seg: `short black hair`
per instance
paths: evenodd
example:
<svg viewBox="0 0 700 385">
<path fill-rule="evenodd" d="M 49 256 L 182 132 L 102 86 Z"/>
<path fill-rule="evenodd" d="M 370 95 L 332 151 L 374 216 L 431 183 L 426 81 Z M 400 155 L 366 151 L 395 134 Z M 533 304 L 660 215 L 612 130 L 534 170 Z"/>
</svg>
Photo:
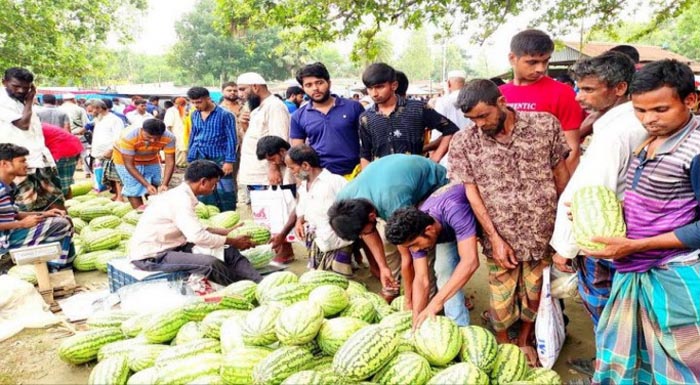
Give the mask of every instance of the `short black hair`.
<svg viewBox="0 0 700 385">
<path fill-rule="evenodd" d="M 138 99 L 134 101 L 134 105 L 138 106 L 139 105 L 143 105 L 147 104 L 147 101 L 143 99 Z"/>
<path fill-rule="evenodd" d="M 109 98 L 102 98 L 101 100 L 104 102 L 108 110 L 111 110 L 113 107 L 113 101 Z"/>
<path fill-rule="evenodd" d="M 634 47 L 630 45 L 619 45 L 610 49 L 609 51 L 622 53 L 630 57 L 635 64 L 639 63 L 640 61 L 640 55 L 638 50 Z"/>
<path fill-rule="evenodd" d="M 156 95 L 155 95 L 148 97 L 148 100 L 152 102 L 155 101 L 160 101 L 160 97 Z"/>
<path fill-rule="evenodd" d="M 397 80 L 396 75 L 396 71 L 392 67 L 385 63 L 373 63 L 366 68 L 362 75 L 362 80 L 363 84 L 367 87 L 372 87 L 384 83 L 389 82 L 393 82 Z"/>
<path fill-rule="evenodd" d="M 306 65 L 299 70 L 296 75 L 296 79 L 299 84 L 303 85 L 303 77 L 314 77 L 323 79 L 330 82 L 330 75 L 327 69 L 324 64 L 320 62 L 310 64 Z"/>
<path fill-rule="evenodd" d="M 554 43 L 548 34 L 542 31 L 535 29 L 529 29 L 518 33 L 511 38 L 510 51 L 518 57 L 526 55 L 538 55 L 549 54 L 554 51 Z"/>
<path fill-rule="evenodd" d="M 375 206 L 369 200 L 361 198 L 355 199 L 347 199 L 336 202 L 330 207 L 327 213 L 329 218 L 329 223 L 334 232 L 341 238 L 350 241 L 355 241 L 359 239 L 363 228 L 369 223 L 369 215 L 376 210 Z"/>
<path fill-rule="evenodd" d="M 409 80 L 404 72 L 400 71 L 396 71 L 396 79 L 398 83 L 398 88 L 397 86 L 396 94 L 403 97 L 406 97 L 407 92 L 409 85 Z"/>
<path fill-rule="evenodd" d="M 283 149 L 288 150 L 291 146 L 287 141 L 280 137 L 272 135 L 268 135 L 260 138 L 257 143 L 256 149 L 256 153 L 258 160 L 265 160 L 267 156 L 272 156 L 277 154 Z"/>
<path fill-rule="evenodd" d="M 4 76 L 4 80 L 8 81 L 14 79 L 24 82 L 30 83 L 34 81 L 34 74 L 28 70 L 24 68 L 16 67 L 12 67 L 5 70 Z"/>
<path fill-rule="evenodd" d="M 591 76 L 598 78 L 598 80 L 604 83 L 609 87 L 614 87 L 621 83 L 626 83 L 628 87 L 627 91 L 636 71 L 634 62 L 630 57 L 625 54 L 618 51 L 609 51 L 595 57 L 581 59 L 574 64 L 570 70 L 571 74 L 578 80 Z"/>
<path fill-rule="evenodd" d="M 202 87 L 191 87 L 187 92 L 187 96 L 191 99 L 199 99 L 211 96 L 209 92 L 206 88 Z"/>
<path fill-rule="evenodd" d="M 42 96 L 43 103 L 45 104 L 49 104 L 53 105 L 56 104 L 56 96 L 52 94 L 46 94 Z"/>
<path fill-rule="evenodd" d="M 221 87 L 222 90 L 228 87 L 232 87 L 237 88 L 237 83 L 233 81 L 227 81 L 222 84 Z"/>
<path fill-rule="evenodd" d="M 459 92 L 456 106 L 461 109 L 462 112 L 467 113 L 473 109 L 477 105 L 481 102 L 494 106 L 496 105 L 498 100 L 502 95 L 497 85 L 488 79 L 473 79 L 466 84 Z"/>
<path fill-rule="evenodd" d="M 303 95 L 304 93 L 303 89 L 301 87 L 297 86 L 291 86 L 289 87 L 288 87 L 285 94 L 285 98 L 287 99 L 294 95 Z"/>
<path fill-rule="evenodd" d="M 219 165 L 212 161 L 199 159 L 194 161 L 190 163 L 185 172 L 185 180 L 188 182 L 197 182 L 204 178 L 205 179 L 220 178 L 224 176 L 224 173 L 222 169 Z"/>
<path fill-rule="evenodd" d="M 159 119 L 146 119 L 142 125 L 143 130 L 152 135 L 158 136 L 162 136 L 166 129 L 165 123 Z"/>
<path fill-rule="evenodd" d="M 680 100 L 684 100 L 687 96 L 695 91 L 695 79 L 694 74 L 688 65 L 672 59 L 667 59 L 649 63 L 636 72 L 630 85 L 630 95 L 637 95 L 656 90 L 665 86 L 673 88 Z"/>
<path fill-rule="evenodd" d="M 396 210 L 392 215 L 387 222 L 386 231 L 386 237 L 388 241 L 395 245 L 400 245 L 412 241 L 424 233 L 425 228 L 435 222 L 434 218 L 413 206 L 409 206 Z"/>
<path fill-rule="evenodd" d="M 312 167 L 317 168 L 321 167 L 320 159 L 316 151 L 310 146 L 306 144 L 301 144 L 292 147 L 288 150 L 287 155 L 295 164 L 300 165 L 304 162 L 306 162 Z"/>
<path fill-rule="evenodd" d="M 171 100 L 166 100 L 164 103 L 164 107 L 166 110 L 174 106 L 174 102 Z"/>
<path fill-rule="evenodd" d="M 498 77 L 495 77 L 488 79 L 498 86 L 500 86 L 506 84 L 506 82 L 502 79 Z"/>
<path fill-rule="evenodd" d="M 10 143 L 0 143 L 0 161 L 10 161 L 16 158 L 29 155 L 29 151 L 27 148 Z"/>
</svg>

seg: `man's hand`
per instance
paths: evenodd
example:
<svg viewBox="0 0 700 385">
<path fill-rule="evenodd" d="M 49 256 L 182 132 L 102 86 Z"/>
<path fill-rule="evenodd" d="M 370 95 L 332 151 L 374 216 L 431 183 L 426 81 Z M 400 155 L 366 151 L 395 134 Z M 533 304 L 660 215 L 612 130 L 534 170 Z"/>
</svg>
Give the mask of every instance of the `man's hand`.
<svg viewBox="0 0 700 385">
<path fill-rule="evenodd" d="M 239 123 L 245 128 L 247 128 L 248 125 L 250 120 L 250 112 L 249 112 L 245 111 L 247 112 L 242 112 L 239 117 Z"/>
<path fill-rule="evenodd" d="M 30 105 L 34 103 L 33 102 L 37 92 L 36 86 L 33 84 L 32 83 L 25 97 L 25 104 L 29 103 Z"/>
<path fill-rule="evenodd" d="M 161 184 L 158 188 L 158 192 L 161 193 L 159 192 L 164 192 L 168 190 L 168 186 L 164 184 Z"/>
<path fill-rule="evenodd" d="M 268 172 L 269 185 L 273 186 L 278 185 L 282 185 L 282 180 L 283 182 L 281 171 L 276 167 L 271 167 L 269 171 Z"/>
<path fill-rule="evenodd" d="M 296 223 L 295 226 L 295 231 L 296 235 L 302 239 L 305 239 L 306 236 L 304 226 L 305 220 L 304 222 L 303 218 L 299 218 Z"/>
<path fill-rule="evenodd" d="M 434 319 L 437 314 L 442 310 L 442 306 L 435 303 L 435 301 L 431 301 L 424 310 L 419 313 L 417 317 L 414 317 L 413 322 L 413 329 L 414 331 L 418 329 L 426 319 L 431 318 L 429 319 Z"/>
<path fill-rule="evenodd" d="M 19 222 L 23 229 L 24 228 L 30 228 L 34 227 L 40 223 L 43 219 L 42 215 L 30 214 L 25 217 L 21 220 Z"/>
<path fill-rule="evenodd" d="M 571 260 L 563 257 L 557 253 L 555 253 L 553 257 L 553 261 L 554 267 L 560 271 L 568 273 L 573 273 L 575 272 L 572 266 L 571 265 Z"/>
<path fill-rule="evenodd" d="M 581 249 L 586 255 L 597 258 L 611 259 L 616 260 L 627 256 L 638 251 L 637 245 L 634 240 L 623 237 L 592 237 L 591 241 L 605 244 L 605 247 L 601 250 L 594 251 L 594 250 Z"/>
<path fill-rule="evenodd" d="M 147 189 L 147 194 L 150 195 L 157 195 L 158 193 L 158 189 L 154 186 L 150 184 L 148 184 Z"/>
<path fill-rule="evenodd" d="M 395 280 L 389 268 L 380 268 L 380 280 L 383 288 L 393 289 L 395 290 L 399 288 L 398 284 Z"/>
<path fill-rule="evenodd" d="M 66 212 L 62 210 L 55 208 L 44 211 L 39 215 L 44 218 L 49 217 L 62 217 L 66 216 Z"/>
<path fill-rule="evenodd" d="M 223 163 L 222 169 L 224 173 L 224 175 L 229 175 L 233 173 L 233 164 L 231 163 Z"/>
<path fill-rule="evenodd" d="M 286 237 L 284 234 L 280 233 L 281 234 L 277 234 L 272 237 L 269 243 L 270 243 L 273 250 L 275 251 L 279 248 L 285 243 Z"/>
<path fill-rule="evenodd" d="M 247 236 L 242 236 L 230 239 L 229 245 L 233 246 L 239 250 L 245 250 L 250 248 L 255 247 L 255 243 Z"/>
<path fill-rule="evenodd" d="M 493 258 L 495 263 L 500 267 L 506 269 L 514 269 L 518 266 L 518 261 L 515 255 L 514 251 L 511 247 L 504 239 L 497 235 L 490 239 L 493 251 Z"/>
</svg>

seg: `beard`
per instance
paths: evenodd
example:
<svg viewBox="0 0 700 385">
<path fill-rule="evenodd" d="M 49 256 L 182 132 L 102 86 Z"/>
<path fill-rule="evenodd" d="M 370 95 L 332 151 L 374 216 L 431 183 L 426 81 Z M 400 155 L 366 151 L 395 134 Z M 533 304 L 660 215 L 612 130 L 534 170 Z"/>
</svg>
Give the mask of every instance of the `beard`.
<svg viewBox="0 0 700 385">
<path fill-rule="evenodd" d="M 224 96 L 224 99 L 230 102 L 237 102 L 239 98 L 238 97 L 238 96 L 234 94 L 235 95 L 229 96 Z"/>
<path fill-rule="evenodd" d="M 493 128 L 482 128 L 482 132 L 486 135 L 487 135 L 493 138 L 499 134 L 504 131 L 505 125 L 505 121 L 507 117 L 507 115 L 505 112 L 501 111 L 499 117 L 499 119 L 497 125 Z"/>
<path fill-rule="evenodd" d="M 320 103 L 324 103 L 330 99 L 331 95 L 330 89 L 328 89 L 320 98 L 316 99 L 309 97 L 311 98 L 313 102 Z"/>
<path fill-rule="evenodd" d="M 301 181 L 308 181 L 310 175 L 308 171 L 301 170 L 296 174 L 296 178 L 300 180 Z"/>
<path fill-rule="evenodd" d="M 250 110 L 251 111 L 252 111 L 259 107 L 261 103 L 261 99 L 258 95 L 250 94 L 247 99 L 247 103 Z"/>
<path fill-rule="evenodd" d="M 21 102 L 24 103 L 27 93 L 14 93 L 9 90 L 11 89 L 6 88 L 6 91 L 9 97 Z"/>
</svg>

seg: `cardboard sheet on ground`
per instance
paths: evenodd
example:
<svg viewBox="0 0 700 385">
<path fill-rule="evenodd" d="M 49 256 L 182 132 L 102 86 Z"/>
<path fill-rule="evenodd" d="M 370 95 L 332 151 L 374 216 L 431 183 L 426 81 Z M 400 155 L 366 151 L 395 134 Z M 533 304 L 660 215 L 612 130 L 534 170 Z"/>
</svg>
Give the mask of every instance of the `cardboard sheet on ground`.
<svg viewBox="0 0 700 385">
<path fill-rule="evenodd" d="M 0 278 L 0 342 L 13 336 L 21 331 L 25 328 L 43 328 L 60 322 L 60 319 L 48 310 L 48 306 L 33 285 L 14 277 L 3 274 Z"/>
</svg>

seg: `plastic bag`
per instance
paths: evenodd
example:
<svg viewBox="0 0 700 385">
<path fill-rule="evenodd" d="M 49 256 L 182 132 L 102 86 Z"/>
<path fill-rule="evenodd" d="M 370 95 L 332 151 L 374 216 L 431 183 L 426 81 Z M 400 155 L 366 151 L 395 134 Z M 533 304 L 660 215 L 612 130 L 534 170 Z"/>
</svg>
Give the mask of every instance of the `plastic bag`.
<svg viewBox="0 0 700 385">
<path fill-rule="evenodd" d="M 11 337 L 26 328 L 43 328 L 60 322 L 60 319 L 48 310 L 48 306 L 44 301 L 42 297 L 32 285 L 20 279 L 7 275 L 2 275 L 0 278 L 0 342 Z"/>
<path fill-rule="evenodd" d="M 554 298 L 563 299 L 576 297 L 578 294 L 578 277 L 577 273 L 571 273 L 563 272 L 555 268 L 551 268 L 551 293 Z"/>
<path fill-rule="evenodd" d="M 256 190 L 250 191 L 251 208 L 254 222 L 269 228 L 272 234 L 278 234 L 284 227 L 290 215 L 295 210 L 295 200 L 290 190 L 273 187 L 263 190 Z"/>
<path fill-rule="evenodd" d="M 554 365 L 560 353 L 566 337 L 563 315 L 560 305 L 559 300 L 552 297 L 551 292 L 551 266 L 546 266 L 543 272 L 543 281 L 539 307 L 535 325 L 535 331 L 537 343 L 537 351 L 539 360 L 543 368 L 551 369 Z"/>
</svg>

